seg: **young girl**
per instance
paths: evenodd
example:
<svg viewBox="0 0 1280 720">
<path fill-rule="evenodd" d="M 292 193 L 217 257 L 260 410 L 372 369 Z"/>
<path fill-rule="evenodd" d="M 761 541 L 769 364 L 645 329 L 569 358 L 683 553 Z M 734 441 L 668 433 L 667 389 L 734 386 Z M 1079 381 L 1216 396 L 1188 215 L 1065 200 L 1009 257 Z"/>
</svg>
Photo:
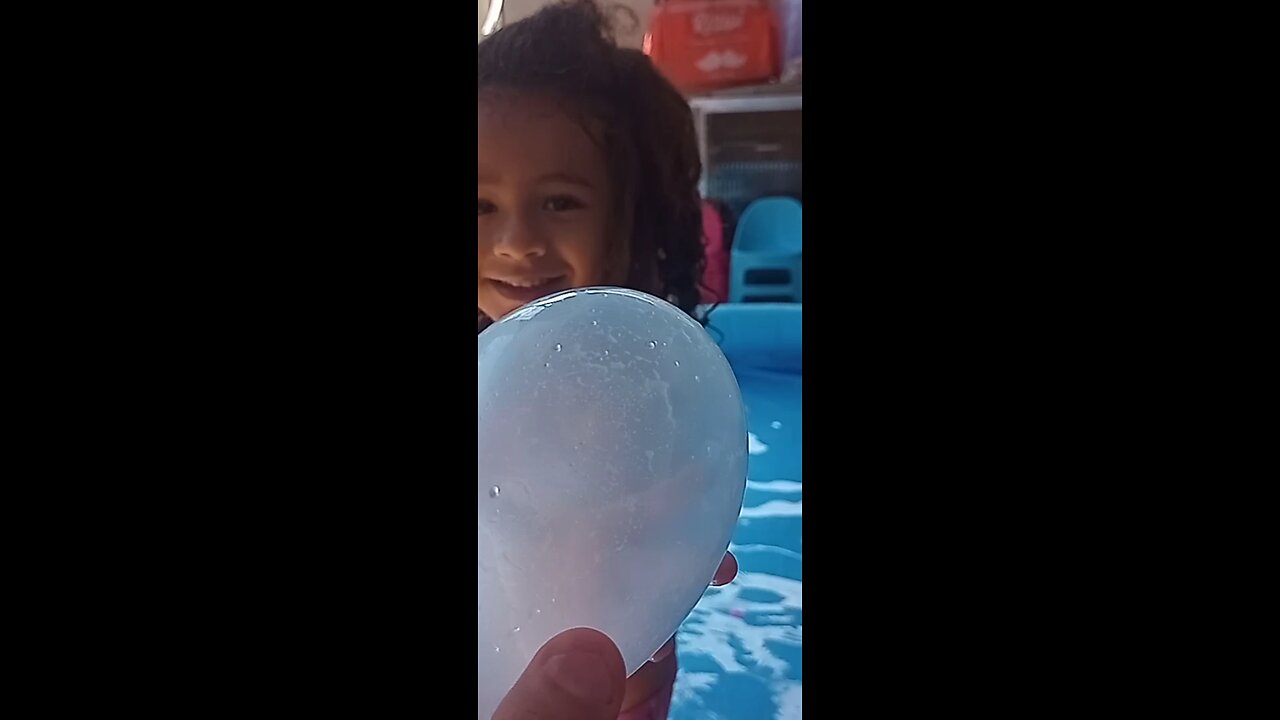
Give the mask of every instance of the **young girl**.
<svg viewBox="0 0 1280 720">
<path fill-rule="evenodd" d="M 601 285 L 625 286 L 662 297 L 691 315 L 699 298 L 699 281 L 704 262 L 701 207 L 697 184 L 701 169 L 691 113 L 687 103 L 640 52 L 616 47 L 598 8 L 587 0 L 555 4 L 483 41 L 478 47 L 478 307 L 480 329 L 527 303 L 562 289 Z M 677 666 L 671 641 L 629 679 L 621 718 L 666 718 Z M 727 584 L 736 572 L 736 561 L 728 554 L 713 583 Z"/>
</svg>

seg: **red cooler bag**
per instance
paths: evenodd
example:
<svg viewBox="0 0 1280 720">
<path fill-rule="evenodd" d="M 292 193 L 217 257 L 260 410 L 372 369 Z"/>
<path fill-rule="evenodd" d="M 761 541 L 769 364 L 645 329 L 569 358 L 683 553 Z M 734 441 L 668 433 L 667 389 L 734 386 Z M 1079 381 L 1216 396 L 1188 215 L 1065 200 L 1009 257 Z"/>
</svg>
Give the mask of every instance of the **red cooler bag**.
<svg viewBox="0 0 1280 720">
<path fill-rule="evenodd" d="M 644 44 L 645 51 L 668 79 L 683 92 L 690 93 L 746 84 L 763 83 L 777 78 L 780 72 L 780 57 L 776 18 L 764 0 L 668 0 L 655 8 Z"/>
</svg>

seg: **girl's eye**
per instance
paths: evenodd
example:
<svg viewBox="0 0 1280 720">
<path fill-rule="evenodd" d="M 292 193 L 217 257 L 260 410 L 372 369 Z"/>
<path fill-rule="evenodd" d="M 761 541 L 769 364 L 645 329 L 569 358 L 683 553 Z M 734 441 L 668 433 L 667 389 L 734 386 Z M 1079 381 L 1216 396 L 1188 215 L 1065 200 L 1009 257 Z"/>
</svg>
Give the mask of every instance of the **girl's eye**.
<svg viewBox="0 0 1280 720">
<path fill-rule="evenodd" d="M 553 212 L 564 212 L 581 208 L 585 206 L 576 199 L 568 196 L 557 196 L 546 199 L 544 203 L 544 209 Z"/>
<path fill-rule="evenodd" d="M 488 214 L 494 212 L 496 208 L 491 202 L 483 199 L 478 199 L 478 216 Z"/>
</svg>

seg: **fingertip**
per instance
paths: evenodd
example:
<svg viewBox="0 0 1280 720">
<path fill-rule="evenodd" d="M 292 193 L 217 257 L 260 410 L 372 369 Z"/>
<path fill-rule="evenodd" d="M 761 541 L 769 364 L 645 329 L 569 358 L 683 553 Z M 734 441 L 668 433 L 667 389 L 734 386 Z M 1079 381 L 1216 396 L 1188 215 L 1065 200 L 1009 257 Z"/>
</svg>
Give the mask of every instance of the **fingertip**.
<svg viewBox="0 0 1280 720">
<path fill-rule="evenodd" d="M 595 720 L 614 719 L 619 711 L 625 692 L 626 673 L 624 659 L 616 646 L 604 633 L 588 628 L 575 628 L 561 633 L 545 643 L 534 656 L 525 671 L 504 699 L 493 716 L 494 720 L 529 720 L 533 718 L 568 717 Z"/>
<path fill-rule="evenodd" d="M 725 585 L 733 581 L 738 572 L 738 563 L 735 556 L 731 553 L 726 553 L 719 566 L 714 576 L 711 584 L 714 586 L 720 586 Z"/>
</svg>

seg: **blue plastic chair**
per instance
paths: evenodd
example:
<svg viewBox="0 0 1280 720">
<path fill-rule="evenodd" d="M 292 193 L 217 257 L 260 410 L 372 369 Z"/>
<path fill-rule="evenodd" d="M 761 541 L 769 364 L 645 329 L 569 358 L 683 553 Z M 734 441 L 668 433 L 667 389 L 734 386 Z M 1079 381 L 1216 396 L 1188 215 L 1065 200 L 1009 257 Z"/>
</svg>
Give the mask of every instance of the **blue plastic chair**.
<svg viewBox="0 0 1280 720">
<path fill-rule="evenodd" d="M 738 221 L 731 252 L 729 300 L 734 303 L 769 302 L 802 302 L 802 205 L 792 198 L 772 197 L 759 200 L 748 206 Z"/>
<path fill-rule="evenodd" d="M 736 371 L 745 368 L 787 373 L 801 373 L 803 364 L 803 341 L 802 304 L 789 303 L 785 304 L 757 303 L 753 304 L 724 304 L 699 306 L 699 317 L 705 317 L 707 330 Z"/>
</svg>

